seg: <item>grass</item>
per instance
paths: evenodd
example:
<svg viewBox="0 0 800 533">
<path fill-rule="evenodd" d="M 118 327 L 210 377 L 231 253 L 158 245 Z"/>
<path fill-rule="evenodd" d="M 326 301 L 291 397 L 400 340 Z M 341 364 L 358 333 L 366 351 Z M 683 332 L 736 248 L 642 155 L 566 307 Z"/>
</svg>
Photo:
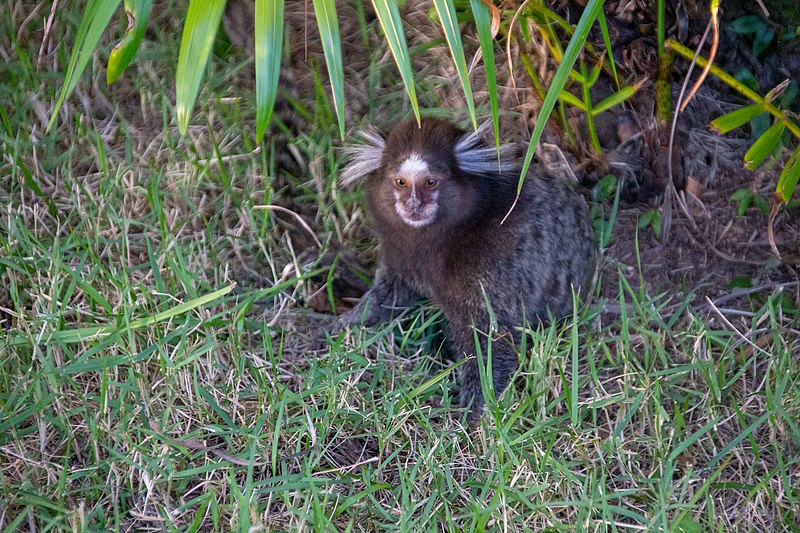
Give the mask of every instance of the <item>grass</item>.
<svg viewBox="0 0 800 533">
<path fill-rule="evenodd" d="M 132 98 L 136 105 L 107 104 L 84 79 L 52 134 L 42 132 L 59 86 L 50 55 L 35 69 L 42 34 L 35 21 L 19 40 L 15 28 L 25 17 L 16 11 L 4 25 L 0 46 L 7 61 L 0 66 L 2 109 L 0 184 L 0 531 L 18 531 L 441 530 L 800 531 L 800 317 L 787 294 L 765 289 L 727 308 L 687 294 L 652 294 L 637 288 L 638 266 L 618 264 L 618 279 L 570 322 L 531 330 L 525 360 L 513 383 L 473 433 L 462 427 L 451 363 L 437 356 L 438 311 L 427 305 L 390 324 L 346 333 L 315 354 L 306 342 L 326 324 L 305 305 L 330 279 L 326 254 L 344 247 L 374 260 L 358 195 L 334 188 L 336 123 L 325 100 L 310 113 L 314 127 L 297 142 L 309 172 L 298 180 L 271 179 L 269 149 L 253 152 L 253 105 L 223 100 L 237 66 L 215 66 L 187 137 L 177 136 L 168 72 L 175 72 L 169 35 L 150 47 L 122 86 L 108 90 L 109 103 Z M 257 205 L 287 205 L 306 218 L 326 252 L 302 241 L 306 232 L 293 218 Z"/>
</svg>

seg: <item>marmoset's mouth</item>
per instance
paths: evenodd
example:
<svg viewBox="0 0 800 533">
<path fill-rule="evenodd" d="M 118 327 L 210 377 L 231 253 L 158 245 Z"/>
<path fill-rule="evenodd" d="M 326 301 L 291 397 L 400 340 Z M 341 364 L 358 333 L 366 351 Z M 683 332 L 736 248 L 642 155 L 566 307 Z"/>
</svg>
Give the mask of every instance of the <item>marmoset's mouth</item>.
<svg viewBox="0 0 800 533">
<path fill-rule="evenodd" d="M 437 208 L 436 204 L 427 204 L 417 209 L 410 210 L 402 202 L 395 202 L 395 210 L 403 222 L 413 227 L 418 228 L 428 225 L 434 221 Z"/>
</svg>

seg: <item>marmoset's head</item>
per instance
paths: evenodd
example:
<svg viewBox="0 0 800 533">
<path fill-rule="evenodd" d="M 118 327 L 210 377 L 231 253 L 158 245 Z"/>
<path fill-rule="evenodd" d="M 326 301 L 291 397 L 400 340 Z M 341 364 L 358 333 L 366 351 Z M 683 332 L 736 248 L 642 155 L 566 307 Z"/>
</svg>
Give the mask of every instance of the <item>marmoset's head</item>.
<svg viewBox="0 0 800 533">
<path fill-rule="evenodd" d="M 372 212 L 391 208 L 403 223 L 414 228 L 421 228 L 441 219 L 459 219 L 467 215 L 476 203 L 479 181 L 496 179 L 500 173 L 510 174 L 517 166 L 512 154 L 513 148 L 507 145 L 501 147 L 500 160 L 495 146 L 485 144 L 482 138 L 488 129 L 489 123 L 484 124 L 477 132 L 466 133 L 450 123 L 436 118 L 423 118 L 419 126 L 413 118 L 394 127 L 385 139 L 375 131 L 361 132 L 362 143 L 346 148 L 349 162 L 342 175 L 341 181 L 345 186 L 364 179 L 366 187 L 375 188 L 376 194 L 371 196 L 382 205 L 367 205 Z"/>
</svg>

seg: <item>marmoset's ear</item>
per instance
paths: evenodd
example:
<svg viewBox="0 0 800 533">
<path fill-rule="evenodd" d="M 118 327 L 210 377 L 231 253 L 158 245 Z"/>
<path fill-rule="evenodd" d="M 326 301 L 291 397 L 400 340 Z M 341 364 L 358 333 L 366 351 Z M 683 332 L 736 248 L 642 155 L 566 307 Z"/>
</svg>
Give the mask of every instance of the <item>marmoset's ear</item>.
<svg viewBox="0 0 800 533">
<path fill-rule="evenodd" d="M 340 183 L 344 186 L 351 186 L 379 169 L 385 147 L 385 140 L 376 129 L 366 129 L 358 132 L 355 137 L 362 141 L 358 144 L 348 144 L 343 150 L 345 155 L 346 165 L 340 176 Z"/>
<path fill-rule="evenodd" d="M 476 175 L 516 173 L 521 169 L 518 151 L 514 145 L 506 144 L 500 146 L 499 160 L 497 148 L 493 143 L 486 143 L 485 138 L 491 127 L 491 121 L 486 121 L 475 131 L 470 131 L 461 136 L 457 141 L 454 148 L 454 155 L 460 169 L 465 172 Z"/>
</svg>

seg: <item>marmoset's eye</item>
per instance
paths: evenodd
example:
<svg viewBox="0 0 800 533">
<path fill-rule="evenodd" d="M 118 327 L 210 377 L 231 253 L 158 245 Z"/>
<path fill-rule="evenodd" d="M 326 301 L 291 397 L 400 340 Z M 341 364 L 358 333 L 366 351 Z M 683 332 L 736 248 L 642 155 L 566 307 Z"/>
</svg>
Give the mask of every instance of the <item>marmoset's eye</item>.
<svg viewBox="0 0 800 533">
<path fill-rule="evenodd" d="M 396 187 L 401 189 L 406 187 L 406 180 L 402 178 L 396 178 L 394 182 Z"/>
</svg>

